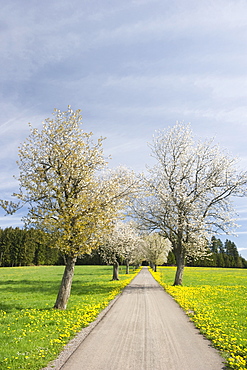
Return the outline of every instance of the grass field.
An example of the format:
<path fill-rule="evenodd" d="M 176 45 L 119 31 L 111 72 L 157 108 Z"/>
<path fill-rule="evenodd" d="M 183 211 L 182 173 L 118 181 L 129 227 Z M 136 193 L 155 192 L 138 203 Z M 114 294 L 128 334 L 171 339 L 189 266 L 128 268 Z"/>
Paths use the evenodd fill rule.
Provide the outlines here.
<path fill-rule="evenodd" d="M 112 273 L 112 266 L 76 266 L 71 295 L 67 310 L 61 311 L 52 309 L 54 304 L 63 273 L 64 266 L 39 266 L 33 267 L 0 268 L 0 369 L 27 369 L 37 370 L 47 365 L 50 360 L 55 359 L 65 344 L 81 329 L 93 321 L 101 310 L 105 308 L 108 304 L 134 276 L 135 272 L 131 271 L 129 276 L 124 274 L 125 270 L 120 271 L 120 281 L 111 281 Z"/>
<path fill-rule="evenodd" d="M 184 273 L 183 286 L 172 287 L 175 274 L 175 267 L 159 267 L 157 273 L 153 273 L 154 277 L 161 283 L 169 294 L 171 294 L 192 319 L 195 324 L 205 336 L 211 340 L 215 347 L 221 351 L 231 369 L 236 369 L 247 370 L 247 269 L 241 269 L 200 268 L 192 267 L 186 267 Z"/>

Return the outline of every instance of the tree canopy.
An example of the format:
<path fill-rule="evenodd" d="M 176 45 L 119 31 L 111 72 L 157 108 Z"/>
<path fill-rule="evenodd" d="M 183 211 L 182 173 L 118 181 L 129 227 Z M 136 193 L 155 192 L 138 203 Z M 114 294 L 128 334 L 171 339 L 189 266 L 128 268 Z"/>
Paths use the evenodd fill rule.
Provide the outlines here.
<path fill-rule="evenodd" d="M 126 271 L 128 274 L 128 269 L 129 263 L 135 262 L 140 260 L 144 259 L 144 251 L 140 258 L 140 252 L 143 251 L 142 245 L 143 241 L 138 234 L 136 229 L 132 223 L 126 223 L 119 221 L 115 223 L 114 227 L 111 232 L 106 234 L 102 239 L 102 244 L 100 248 L 100 253 L 104 261 L 109 264 L 113 264 L 113 280 L 118 280 L 118 267 L 121 260 L 125 261 L 127 267 Z"/>
<path fill-rule="evenodd" d="M 182 123 L 178 123 L 173 127 L 156 133 L 151 146 L 152 156 L 156 159 L 156 163 L 153 167 L 148 169 L 149 174 L 143 178 L 142 196 L 133 202 L 133 210 L 136 218 L 144 228 L 151 230 L 160 230 L 171 241 L 176 259 L 177 269 L 174 284 L 178 285 L 182 283 L 183 270 L 186 258 L 201 258 L 208 255 L 208 240 L 210 233 L 229 232 L 235 226 L 234 213 L 230 199 L 233 196 L 242 196 L 246 194 L 247 173 L 237 169 L 237 161 L 222 150 L 210 140 L 205 141 L 195 140 L 190 126 Z"/>
<path fill-rule="evenodd" d="M 117 217 L 128 201 L 128 197 L 133 190 L 136 181 L 133 173 L 125 168 L 120 168 L 110 171 L 106 170 L 106 162 L 103 152 L 103 137 L 94 142 L 92 132 L 88 133 L 82 130 L 80 110 L 74 112 L 69 106 L 67 111 L 54 110 L 54 119 L 46 119 L 41 130 L 34 128 L 30 125 L 30 134 L 19 150 L 20 192 L 15 195 L 22 203 L 28 205 L 28 213 L 25 218 L 26 224 L 40 228 L 50 234 L 54 241 L 54 245 L 66 255 L 66 267 L 55 307 L 65 309 L 70 292 L 75 262 L 77 258 L 97 247 L 104 232 L 111 230 L 113 220 Z"/>
<path fill-rule="evenodd" d="M 117 220 L 127 207 L 131 209 L 130 213 L 143 229 L 151 233 L 149 242 L 154 245 L 154 235 L 162 235 L 163 241 L 159 240 L 160 258 L 157 247 L 152 258 L 153 265 L 166 257 L 168 244 L 164 245 L 163 240 L 169 240 L 176 259 L 177 268 L 174 285 L 182 284 L 183 272 L 186 260 L 191 261 L 201 260 L 212 253 L 223 259 L 221 251 L 213 250 L 221 247 L 215 242 L 210 247 L 209 239 L 212 234 L 229 233 L 236 225 L 231 199 L 234 196 L 246 196 L 247 172 L 238 169 L 237 160 L 224 151 L 211 140 L 202 141 L 194 139 L 190 126 L 179 122 L 174 127 L 156 132 L 150 146 L 152 155 L 156 161 L 155 165 L 148 169 L 148 174 L 137 177 L 133 172 L 123 167 L 109 170 L 103 151 L 103 137 L 93 140 L 93 133 L 83 131 L 80 110 L 74 112 L 69 105 L 67 111 L 54 110 L 53 119 L 47 118 L 39 130 L 30 126 L 30 135 L 19 149 L 19 177 L 20 191 L 14 195 L 19 199 L 19 204 L 0 200 L 0 205 L 9 213 L 15 212 L 21 204 L 28 207 L 28 212 L 25 218 L 26 226 L 40 229 L 48 236 L 50 246 L 54 246 L 64 254 L 66 265 L 55 307 L 65 309 L 69 297 L 76 260 L 85 254 L 89 254 L 101 245 L 103 240 L 108 249 L 104 259 L 109 259 L 114 242 L 117 238 L 121 252 L 114 250 L 115 256 L 111 261 L 123 258 L 127 261 L 133 260 L 140 261 L 143 254 L 143 244 L 139 242 L 139 247 L 135 248 L 136 243 L 134 235 L 128 245 L 129 235 L 122 225 L 122 239 L 125 238 L 125 243 L 119 242 L 121 231 L 120 225 L 116 238 Z M 228 261 L 241 265 L 235 246 L 229 240 L 225 246 L 224 254 L 228 256 Z M 3 261 L 3 253 L 6 247 L 1 247 L 1 261 Z M 19 255 L 18 260 L 24 261 Z"/>
<path fill-rule="evenodd" d="M 167 260 L 168 254 L 171 249 L 171 243 L 169 239 L 165 238 L 158 233 L 156 232 L 155 232 L 145 236 L 145 258 L 149 263 L 154 270 L 156 270 L 156 265 L 163 265 Z"/>

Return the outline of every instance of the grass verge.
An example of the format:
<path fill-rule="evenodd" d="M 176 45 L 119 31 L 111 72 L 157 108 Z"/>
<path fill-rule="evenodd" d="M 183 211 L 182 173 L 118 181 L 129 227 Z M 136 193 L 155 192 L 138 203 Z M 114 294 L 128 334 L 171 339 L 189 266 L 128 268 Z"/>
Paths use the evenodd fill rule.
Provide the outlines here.
<path fill-rule="evenodd" d="M 159 267 L 157 273 L 151 272 L 156 280 L 162 285 L 169 294 L 173 296 L 180 306 L 184 309 L 196 326 L 213 344 L 215 348 L 219 349 L 226 360 L 228 368 L 235 369 L 247 370 L 247 316 L 246 312 L 247 304 L 247 269 L 230 269 L 189 267 L 185 268 L 183 286 L 172 286 L 175 274 L 175 267 Z"/>
<path fill-rule="evenodd" d="M 38 370 L 47 365 L 50 361 L 55 359 L 68 341 L 84 327 L 94 320 L 97 316 L 109 303 L 133 278 L 138 271 L 131 271 L 129 275 L 124 274 L 124 268 L 120 268 L 119 281 L 111 281 L 112 273 L 112 266 L 76 266 L 71 295 L 67 310 L 61 311 L 52 309 L 54 304 L 63 273 L 64 266 L 38 266 L 32 267 L 0 268 L 0 294 L 1 298 L 0 307 L 0 369 L 13 369 Z"/>

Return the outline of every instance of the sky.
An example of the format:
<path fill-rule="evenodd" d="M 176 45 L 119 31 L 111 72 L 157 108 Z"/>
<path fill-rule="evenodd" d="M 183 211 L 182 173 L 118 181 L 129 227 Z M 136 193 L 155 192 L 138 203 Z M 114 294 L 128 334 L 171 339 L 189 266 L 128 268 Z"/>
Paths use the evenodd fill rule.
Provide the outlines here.
<path fill-rule="evenodd" d="M 124 165 L 138 172 L 145 171 L 147 165 L 152 165 L 148 143 L 152 142 L 154 131 L 173 126 L 177 121 L 189 123 L 195 135 L 203 139 L 214 138 L 215 142 L 232 155 L 239 158 L 239 167 L 244 170 L 247 166 L 247 147 L 246 143 L 247 125 L 247 2 L 243 0 L 127 0 L 123 1 L 117 0 L 12 0 L 1 5 L 0 18 L 0 179 L 0 199 L 12 199 L 11 194 L 18 190 L 18 182 L 12 175 L 18 175 L 18 147 L 29 134 L 29 122 L 35 127 L 40 128 L 44 119 L 51 117 L 54 109 L 67 110 L 68 105 L 82 111 L 84 131 L 93 131 L 95 137 L 104 136 L 105 156 L 112 155 L 110 166 Z M 241 255 L 247 259 L 247 198 L 234 200 L 240 226 L 237 232 L 238 236 L 225 236 L 236 243 Z M 0 228 L 21 226 L 21 212 L 8 217 L 0 210 Z"/>

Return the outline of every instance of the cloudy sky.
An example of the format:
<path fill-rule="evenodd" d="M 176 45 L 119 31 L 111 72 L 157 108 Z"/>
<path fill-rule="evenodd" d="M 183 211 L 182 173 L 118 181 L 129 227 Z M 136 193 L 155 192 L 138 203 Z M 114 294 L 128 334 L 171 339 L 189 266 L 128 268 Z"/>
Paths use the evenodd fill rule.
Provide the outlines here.
<path fill-rule="evenodd" d="M 82 109 L 85 130 L 94 132 L 95 136 L 106 136 L 105 153 L 112 155 L 111 166 L 123 164 L 139 172 L 151 161 L 147 142 L 151 142 L 155 130 L 173 126 L 176 121 L 190 122 L 194 134 L 203 138 L 215 137 L 215 142 L 240 158 L 240 167 L 247 167 L 247 119 L 247 2 L 243 0 L 124 0 L 12 0 L 1 5 L 0 24 L 0 45 L 1 49 L 0 68 L 0 177 L 0 198 L 8 199 L 18 186 L 12 175 L 17 173 L 18 146 L 29 134 L 28 122 L 39 128 L 43 119 L 51 117 L 54 107 L 65 111 L 70 104 L 73 109 Z M 228 237 L 237 244 L 242 255 L 247 259 L 247 199 L 235 201 L 240 226 L 237 237 Z M 0 227 L 19 226 L 21 214 L 4 217 L 1 211 L 0 216 Z"/>

